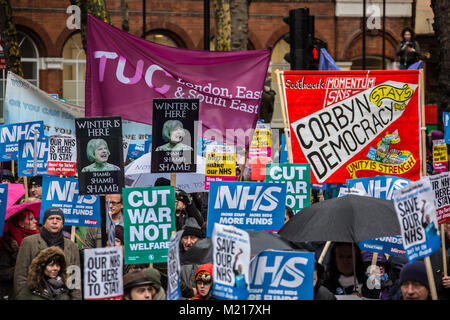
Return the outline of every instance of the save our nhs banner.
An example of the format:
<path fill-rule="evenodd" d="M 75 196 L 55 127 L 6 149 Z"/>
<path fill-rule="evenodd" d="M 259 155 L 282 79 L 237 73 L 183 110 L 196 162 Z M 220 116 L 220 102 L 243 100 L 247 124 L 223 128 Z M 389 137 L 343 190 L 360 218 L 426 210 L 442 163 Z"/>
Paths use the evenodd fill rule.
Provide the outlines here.
<path fill-rule="evenodd" d="M 435 198 L 431 182 L 425 177 L 409 184 L 403 188 L 395 191 L 393 201 L 400 227 L 404 248 L 409 261 L 410 262 L 427 257 L 440 249 L 441 245 L 435 203 Z"/>
<path fill-rule="evenodd" d="M 402 188 L 410 183 L 410 180 L 393 176 L 378 176 L 374 177 L 351 179 L 347 180 L 347 187 L 353 189 L 363 191 L 368 196 L 390 200 L 393 200 L 394 191 Z M 403 247 L 402 237 L 399 235 L 396 236 L 384 237 L 358 242 L 359 249 L 373 252 L 389 254 L 390 255 L 396 255 L 403 254 L 405 251 Z"/>
<path fill-rule="evenodd" d="M 6 213 L 8 188 L 8 184 L 6 183 L 1 183 L 0 186 L 0 236 L 2 236 L 3 235 L 5 218 Z"/>
<path fill-rule="evenodd" d="M 450 144 L 450 112 L 443 112 L 444 131 L 444 139 L 446 144 Z"/>
<path fill-rule="evenodd" d="M 44 128 L 43 121 L 34 121 L 36 122 L 17 123 L 6 125 L 0 126 L 0 161 L 10 161 L 18 159 L 19 147 L 19 141 L 24 140 L 33 140 L 36 134 L 40 137 L 44 137 Z"/>
<path fill-rule="evenodd" d="M 250 261 L 250 273 L 249 300 L 313 300 L 314 296 L 313 288 L 315 259 L 314 261 L 314 252 L 280 251 L 262 251 Z"/>
<path fill-rule="evenodd" d="M 248 294 L 250 255 L 250 238 L 247 232 L 233 226 L 229 226 L 215 223 L 212 236 L 213 254 L 213 280 L 212 295 L 218 299 L 227 300 L 247 300 Z"/>
<path fill-rule="evenodd" d="M 48 139 L 44 138 L 45 139 L 38 139 L 35 145 L 35 140 L 23 140 L 19 141 L 18 171 L 18 176 L 34 176 L 34 168 L 36 165 L 36 175 L 47 175 L 47 161 L 49 148 Z M 36 151 L 34 150 L 35 146 L 36 144 Z"/>
<path fill-rule="evenodd" d="M 41 207 L 41 222 L 42 224 L 43 214 L 47 208 L 54 207 L 60 208 L 64 213 L 64 225 L 81 226 L 100 227 L 100 200 L 99 196 L 93 195 L 78 195 L 78 179 L 74 178 L 62 178 L 55 176 L 43 176 Z"/>
<path fill-rule="evenodd" d="M 207 237 L 211 237 L 215 222 L 226 225 L 233 225 L 244 230 L 250 230 L 257 231 L 264 230 L 277 231 L 282 227 L 284 223 L 286 196 L 286 184 L 282 183 L 276 184 L 271 183 L 253 182 L 217 181 L 211 181 L 209 197 L 207 225 Z"/>

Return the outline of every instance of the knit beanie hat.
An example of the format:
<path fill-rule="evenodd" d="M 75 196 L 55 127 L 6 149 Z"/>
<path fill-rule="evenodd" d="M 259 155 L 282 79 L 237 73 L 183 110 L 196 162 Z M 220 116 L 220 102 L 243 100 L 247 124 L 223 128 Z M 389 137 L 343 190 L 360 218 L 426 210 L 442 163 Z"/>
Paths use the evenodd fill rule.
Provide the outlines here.
<path fill-rule="evenodd" d="M 425 265 L 423 261 L 415 261 L 412 263 L 406 264 L 402 269 L 400 273 L 400 284 L 401 284 L 406 281 L 415 281 L 420 283 L 424 285 L 429 290 L 428 278 L 427 277 L 426 269 Z"/>
<path fill-rule="evenodd" d="M 46 209 L 43 216 L 43 223 L 44 225 L 47 219 L 47 218 L 53 215 L 57 215 L 61 216 L 61 217 L 64 223 L 64 214 L 62 210 L 60 208 L 56 207 L 51 207 L 47 209 Z"/>
<path fill-rule="evenodd" d="M 197 222 L 195 218 L 190 217 L 186 219 L 185 224 L 183 228 L 184 231 L 182 236 L 192 235 L 196 236 L 200 238 L 203 238 L 203 233 L 201 228 Z"/>

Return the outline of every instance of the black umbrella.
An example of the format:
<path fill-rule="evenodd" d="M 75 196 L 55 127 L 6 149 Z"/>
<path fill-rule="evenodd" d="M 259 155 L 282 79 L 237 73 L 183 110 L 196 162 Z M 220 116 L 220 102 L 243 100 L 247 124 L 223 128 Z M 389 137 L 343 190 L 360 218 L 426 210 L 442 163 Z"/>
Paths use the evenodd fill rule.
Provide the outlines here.
<path fill-rule="evenodd" d="M 394 201 L 364 196 L 354 195 L 347 195 L 347 196 L 330 199 L 314 204 L 302 210 L 289 220 L 278 233 L 284 238 L 293 242 L 318 241 L 357 242 L 381 237 L 399 235 L 400 233 L 400 228 L 393 202 Z"/>
<path fill-rule="evenodd" d="M 298 250 L 297 246 L 282 238 L 278 234 L 268 231 L 246 231 L 249 233 L 251 250 L 251 254 L 255 255 L 262 251 L 269 249 L 287 251 Z M 211 237 L 200 240 L 186 252 L 182 254 L 182 264 L 198 264 L 213 263 L 213 250 Z"/>

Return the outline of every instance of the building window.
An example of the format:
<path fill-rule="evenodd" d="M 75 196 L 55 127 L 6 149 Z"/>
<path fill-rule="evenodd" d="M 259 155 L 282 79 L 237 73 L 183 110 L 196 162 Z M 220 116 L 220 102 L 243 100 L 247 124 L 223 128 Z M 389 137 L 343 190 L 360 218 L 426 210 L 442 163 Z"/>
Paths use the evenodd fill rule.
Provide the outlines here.
<path fill-rule="evenodd" d="M 81 106 L 85 106 L 85 80 L 86 58 L 82 44 L 81 35 L 82 34 L 78 33 L 71 36 L 67 41 L 63 48 L 63 97 L 67 102 Z"/>
<path fill-rule="evenodd" d="M 39 55 L 37 47 L 33 40 L 29 36 L 19 31 L 17 33 L 17 37 L 20 49 L 21 57 L 21 62 L 24 78 L 25 79 L 34 85 L 38 87 L 39 85 Z M 0 111 L 1 109 L 0 117 L 1 122 L 3 122 L 3 107 L 4 99 L 6 91 L 6 87 L 7 69 L 0 69 Z"/>

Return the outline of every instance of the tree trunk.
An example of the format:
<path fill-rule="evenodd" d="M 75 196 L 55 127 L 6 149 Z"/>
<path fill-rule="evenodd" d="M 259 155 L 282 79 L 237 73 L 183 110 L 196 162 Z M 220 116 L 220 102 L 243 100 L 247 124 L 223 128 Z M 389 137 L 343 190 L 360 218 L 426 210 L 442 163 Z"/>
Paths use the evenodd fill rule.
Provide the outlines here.
<path fill-rule="evenodd" d="M 2 42 L 3 49 L 5 56 L 6 66 L 8 70 L 22 77 L 24 76 L 21 64 L 21 57 L 19 44 L 18 40 L 17 33 L 13 19 L 13 13 L 10 1 L 8 0 L 0 0 L 0 34 Z"/>
<path fill-rule="evenodd" d="M 87 17 L 87 13 L 88 13 L 98 18 L 107 23 L 111 24 L 111 19 L 108 11 L 106 7 L 106 0 L 70 0 L 71 5 L 76 5 L 80 7 L 81 15 L 81 32 L 83 47 L 84 51 L 87 52 L 86 47 L 87 40 L 86 35 Z"/>
<path fill-rule="evenodd" d="M 213 0 L 214 15 L 215 27 L 215 34 L 214 39 L 215 51 L 230 51 L 231 45 L 231 27 L 230 4 L 230 0 Z"/>
<path fill-rule="evenodd" d="M 443 130 L 442 112 L 450 112 L 450 23 L 449 25 L 450 17 L 450 1 L 446 0 L 432 0 L 431 4 L 434 14 L 434 21 L 433 26 L 438 43 L 439 49 L 439 72 L 438 81 L 439 85 L 438 100 L 438 129 Z"/>
<path fill-rule="evenodd" d="M 247 50 L 248 46 L 248 29 L 249 9 L 249 5 L 248 0 L 230 0 L 231 29 L 231 51 L 243 50 Z"/>
<path fill-rule="evenodd" d="M 126 0 L 122 0 L 120 1 L 121 5 L 122 21 L 122 30 L 126 32 L 129 32 L 129 14 L 128 5 Z"/>

